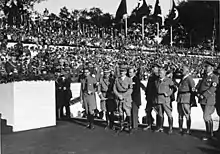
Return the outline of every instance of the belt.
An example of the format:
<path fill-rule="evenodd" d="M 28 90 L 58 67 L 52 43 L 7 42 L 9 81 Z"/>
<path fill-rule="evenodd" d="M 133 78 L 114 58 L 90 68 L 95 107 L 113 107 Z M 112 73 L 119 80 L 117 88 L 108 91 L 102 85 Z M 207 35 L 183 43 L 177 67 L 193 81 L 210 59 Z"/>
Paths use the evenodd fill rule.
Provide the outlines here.
<path fill-rule="evenodd" d="M 178 94 L 186 94 L 191 92 L 189 91 L 185 91 L 187 92 L 178 92 Z"/>
<path fill-rule="evenodd" d="M 89 94 L 88 91 L 84 91 L 83 93 L 89 95 L 93 95 L 95 93 L 93 92 Z"/>

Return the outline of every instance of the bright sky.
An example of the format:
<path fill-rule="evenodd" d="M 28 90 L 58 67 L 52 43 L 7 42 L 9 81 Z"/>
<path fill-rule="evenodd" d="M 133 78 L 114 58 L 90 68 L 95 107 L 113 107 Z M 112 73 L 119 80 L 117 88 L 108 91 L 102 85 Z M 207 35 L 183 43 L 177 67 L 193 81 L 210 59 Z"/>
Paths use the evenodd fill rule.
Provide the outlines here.
<path fill-rule="evenodd" d="M 45 1 L 40 3 L 35 6 L 35 10 L 36 10 L 42 13 L 45 8 L 48 8 L 49 11 L 54 13 L 57 14 L 59 13 L 61 7 L 66 6 L 70 12 L 75 9 L 83 9 L 87 8 L 88 9 L 94 7 L 96 7 L 101 8 L 104 13 L 108 12 L 111 14 L 115 15 L 117 9 L 121 1 L 122 0 L 47 0 Z M 139 0 L 127 0 L 127 4 L 128 14 L 137 6 Z M 165 10 L 169 9 L 170 7 L 170 1 L 172 0 L 160 0 L 161 5 L 163 5 Z M 156 0 L 146 0 L 146 2 L 154 7 L 155 3 Z"/>

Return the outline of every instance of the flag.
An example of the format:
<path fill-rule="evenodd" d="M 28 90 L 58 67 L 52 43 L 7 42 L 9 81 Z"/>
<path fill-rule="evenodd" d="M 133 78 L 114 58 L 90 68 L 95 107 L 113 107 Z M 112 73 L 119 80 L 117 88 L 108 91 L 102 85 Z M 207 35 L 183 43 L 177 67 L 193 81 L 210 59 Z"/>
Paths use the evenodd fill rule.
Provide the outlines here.
<path fill-rule="evenodd" d="M 169 14 L 165 21 L 165 24 L 168 25 L 174 25 L 176 22 L 179 16 L 179 13 L 174 1 L 175 0 L 171 0 L 173 1 L 173 4 Z"/>
<path fill-rule="evenodd" d="M 138 5 L 134 12 L 139 19 L 139 17 L 142 18 L 144 16 L 149 15 L 150 11 L 150 10 L 146 2 L 146 0 L 139 0 Z"/>
<path fill-rule="evenodd" d="M 156 21 L 157 22 L 161 24 L 162 26 L 163 24 L 163 18 L 161 8 L 159 2 L 159 0 L 156 0 L 155 6 L 154 9 L 153 17 Z"/>
<path fill-rule="evenodd" d="M 116 12 L 116 17 L 115 18 L 116 22 L 120 22 L 124 17 L 125 14 L 126 16 L 127 12 L 127 7 L 126 0 L 121 0 L 121 2 Z"/>

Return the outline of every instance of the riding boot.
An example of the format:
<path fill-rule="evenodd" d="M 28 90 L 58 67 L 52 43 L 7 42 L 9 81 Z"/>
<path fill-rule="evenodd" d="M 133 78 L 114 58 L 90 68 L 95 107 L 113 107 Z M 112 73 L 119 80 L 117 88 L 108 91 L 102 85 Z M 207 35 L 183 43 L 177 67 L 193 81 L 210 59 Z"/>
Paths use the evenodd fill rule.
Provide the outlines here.
<path fill-rule="evenodd" d="M 109 116 L 110 125 L 110 129 L 113 129 L 114 131 L 114 113 L 111 112 Z"/>
<path fill-rule="evenodd" d="M 208 138 L 210 133 L 210 126 L 209 122 L 206 121 L 205 123 L 206 127 L 206 136 L 201 139 L 205 141 L 209 139 Z"/>
<path fill-rule="evenodd" d="M 188 120 L 187 118 L 187 129 L 186 134 L 190 135 L 188 134 L 190 134 L 191 122 L 191 118 L 190 116 Z"/>
<path fill-rule="evenodd" d="M 155 132 L 163 132 L 163 117 L 159 117 L 158 115 L 157 120 L 157 130 L 156 128 Z"/>
<path fill-rule="evenodd" d="M 213 136 L 213 121 L 211 121 L 213 120 L 209 121 L 209 125 L 210 129 L 208 130 L 210 130 L 209 135 L 210 133 L 210 138 L 214 137 Z"/>
<path fill-rule="evenodd" d="M 119 117 L 120 121 L 120 131 L 123 131 L 124 129 L 124 117 L 122 116 Z"/>
<path fill-rule="evenodd" d="M 94 129 L 95 128 L 94 125 L 94 115 L 90 115 L 90 129 Z"/>
<path fill-rule="evenodd" d="M 169 123 L 169 127 L 168 134 L 172 134 L 173 124 L 173 117 L 169 117 L 168 120 Z"/>
<path fill-rule="evenodd" d="M 127 124 L 129 134 L 133 133 L 132 132 L 132 126 L 131 128 L 132 121 L 131 116 L 126 117 L 128 118 L 128 126 Z"/>
<path fill-rule="evenodd" d="M 109 129 L 110 127 L 110 117 L 108 113 L 109 112 L 105 112 L 106 121 L 106 125 L 105 129 Z"/>
<path fill-rule="evenodd" d="M 86 127 L 86 128 L 90 128 L 91 126 L 90 127 L 91 115 L 89 114 L 87 114 L 87 123 L 88 123 Z"/>
<path fill-rule="evenodd" d="M 183 131 L 183 119 L 179 119 L 179 131 L 182 135 Z"/>

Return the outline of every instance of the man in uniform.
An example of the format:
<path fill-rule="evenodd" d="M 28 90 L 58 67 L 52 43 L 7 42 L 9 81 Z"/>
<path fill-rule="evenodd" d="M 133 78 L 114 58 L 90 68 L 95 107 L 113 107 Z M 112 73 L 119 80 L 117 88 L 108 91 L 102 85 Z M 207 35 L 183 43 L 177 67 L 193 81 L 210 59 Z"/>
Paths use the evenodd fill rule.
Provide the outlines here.
<path fill-rule="evenodd" d="M 120 126 L 120 131 L 123 131 L 124 127 L 124 113 L 125 111 L 128 121 L 128 129 L 130 134 L 131 132 L 131 117 L 132 99 L 132 95 L 131 97 L 133 87 L 131 78 L 127 77 L 126 75 L 127 71 L 127 67 L 125 65 L 121 65 L 123 66 L 120 66 L 120 77 L 117 77 L 115 80 L 114 86 L 113 89 L 114 93 L 116 96 L 119 102 L 118 107 L 119 112 Z"/>
<path fill-rule="evenodd" d="M 185 64 L 182 69 L 182 74 L 183 76 L 179 84 L 178 85 L 177 104 L 178 102 L 177 108 L 179 116 L 179 128 L 181 135 L 183 132 L 183 119 L 184 115 L 186 119 L 186 123 L 187 129 L 186 134 L 190 134 L 191 120 L 190 114 L 191 114 L 191 102 L 193 95 L 193 94 L 195 91 L 195 83 L 193 79 L 189 74 L 189 69 Z"/>
<path fill-rule="evenodd" d="M 214 67 L 215 65 L 208 61 L 206 61 L 205 64 L 205 74 L 201 81 L 199 83 L 196 88 L 197 90 L 197 95 L 199 99 L 199 102 L 203 111 L 203 116 L 205 123 L 206 127 L 206 131 L 207 135 L 204 137 L 203 136 L 203 140 L 207 140 L 212 138 L 213 136 L 213 123 L 211 115 L 213 114 L 215 110 L 216 96 L 216 92 L 218 81 L 218 77 L 213 73 Z"/>
<path fill-rule="evenodd" d="M 132 98 L 132 128 L 135 130 L 139 129 L 138 128 L 138 113 L 139 107 L 141 104 L 141 98 L 140 85 L 140 81 L 138 77 L 136 76 L 136 72 L 135 68 L 130 68 L 129 71 L 129 76 L 132 80 L 133 87 Z"/>
<path fill-rule="evenodd" d="M 169 129 L 168 134 L 170 134 L 172 133 L 173 123 L 172 111 L 171 100 L 171 96 L 173 92 L 173 88 L 174 84 L 172 80 L 170 78 L 166 77 L 166 72 L 164 68 L 160 68 L 159 73 L 159 77 L 156 81 L 155 83 L 156 89 L 155 93 L 156 92 L 154 100 L 156 106 L 155 106 L 158 116 L 157 122 L 157 126 L 158 128 L 154 131 L 157 132 L 163 132 L 164 113 L 164 111 L 167 115 L 169 124 Z"/>
<path fill-rule="evenodd" d="M 114 124 L 114 111 L 116 111 L 116 104 L 114 98 L 113 87 L 114 83 L 114 79 L 110 77 L 110 70 L 106 68 L 104 68 L 104 73 L 103 77 L 100 80 L 100 82 L 98 86 L 98 93 L 101 101 L 100 103 L 103 114 L 105 113 L 105 114 L 107 125 L 105 129 L 115 129 L 113 128 Z"/>
<path fill-rule="evenodd" d="M 83 102 L 83 106 L 85 109 L 85 110 L 87 117 L 88 123 L 87 128 L 92 129 L 94 129 L 94 121 L 95 109 L 97 109 L 96 99 L 95 97 L 96 85 L 97 83 L 95 78 L 90 75 L 90 72 L 88 67 L 84 68 L 84 77 L 81 81 L 81 99 Z"/>
<path fill-rule="evenodd" d="M 220 133 L 220 83 L 219 85 L 220 81 L 220 66 L 219 64 L 217 68 L 218 80 L 218 84 L 216 94 L 216 105 L 215 105 L 217 113 L 219 117 L 219 124 L 218 128 L 217 133 Z"/>
<path fill-rule="evenodd" d="M 147 119 L 147 124 L 149 125 L 145 128 L 143 129 L 145 130 L 152 129 L 152 125 L 154 120 L 152 116 L 152 112 L 154 103 L 153 103 L 155 96 L 156 92 L 155 94 L 155 81 L 158 79 L 159 71 L 160 66 L 156 64 L 154 65 L 153 65 L 152 69 L 152 73 L 149 78 L 147 84 L 146 90 L 145 92 L 147 103 L 145 111 L 146 110 L 147 117 L 146 115 Z M 157 115 L 157 119 L 158 121 L 158 117 Z"/>

